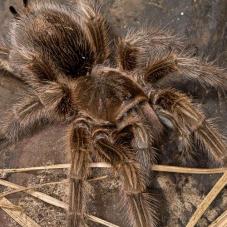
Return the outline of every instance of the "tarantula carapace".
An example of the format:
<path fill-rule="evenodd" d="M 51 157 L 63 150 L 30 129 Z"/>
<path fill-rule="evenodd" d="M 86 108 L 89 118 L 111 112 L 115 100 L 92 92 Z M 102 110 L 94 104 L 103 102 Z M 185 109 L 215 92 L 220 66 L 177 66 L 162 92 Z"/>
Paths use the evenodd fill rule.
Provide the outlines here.
<path fill-rule="evenodd" d="M 67 2 L 63 5 L 48 1 L 34 1 L 30 3 L 24 0 L 24 9 L 20 11 L 11 6 L 10 10 L 15 17 L 10 30 L 10 45 L 1 48 L 1 52 L 9 57 L 0 61 L 1 67 L 9 71 L 26 83 L 29 89 L 28 95 L 19 103 L 12 107 L 11 113 L 2 126 L 2 135 L 0 141 L 1 149 L 51 123 L 65 122 L 69 125 L 68 136 L 68 149 L 71 155 L 70 188 L 70 198 L 68 216 L 68 227 L 75 227 L 86 226 L 86 213 L 87 203 L 91 190 L 91 186 L 87 180 L 90 174 L 89 163 L 96 161 L 102 161 L 110 163 L 118 179 L 128 226 L 139 227 L 146 227 L 157 226 L 158 220 L 158 203 L 155 197 L 147 190 L 150 184 L 149 171 L 150 165 L 155 163 L 159 148 L 166 141 L 162 140 L 164 130 L 175 132 L 178 146 L 179 160 L 188 160 L 197 155 L 193 149 L 195 145 L 206 152 L 212 161 L 222 165 L 226 147 L 224 140 L 217 130 L 206 118 L 202 111 L 183 93 L 173 88 L 171 84 L 167 87 L 162 87 L 159 82 L 163 80 L 174 80 L 176 74 L 182 78 L 197 81 L 204 86 L 208 86 L 222 90 L 227 88 L 226 72 L 183 51 L 184 47 L 180 40 L 167 31 L 152 28 L 135 32 L 130 30 L 125 37 L 115 39 L 116 49 L 111 41 L 108 23 L 100 13 L 100 8 L 92 1 L 83 1 Z"/>

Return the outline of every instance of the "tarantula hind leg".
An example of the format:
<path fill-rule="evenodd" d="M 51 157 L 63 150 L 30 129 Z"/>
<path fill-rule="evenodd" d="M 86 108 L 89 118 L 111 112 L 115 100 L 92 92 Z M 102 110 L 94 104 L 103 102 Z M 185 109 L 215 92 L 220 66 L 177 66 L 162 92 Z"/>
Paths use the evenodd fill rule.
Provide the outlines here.
<path fill-rule="evenodd" d="M 91 163 L 91 157 L 89 152 L 90 136 L 90 130 L 88 124 L 82 120 L 76 120 L 73 125 L 69 132 L 69 147 L 71 155 L 70 185 L 69 207 L 68 216 L 68 227 L 82 227 L 86 226 L 86 212 L 88 199 L 91 192 L 91 187 L 87 180 L 90 173 L 89 170 L 89 163 Z"/>
<path fill-rule="evenodd" d="M 192 157 L 197 155 L 193 149 L 193 144 L 197 145 L 203 150 L 207 152 L 209 159 L 213 161 L 214 164 L 222 165 L 227 153 L 226 152 L 226 147 L 227 149 L 225 138 L 221 135 L 213 124 L 208 120 L 206 118 L 202 111 L 199 108 L 192 104 L 191 100 L 185 95 L 173 89 L 165 89 L 156 91 L 154 95 L 151 95 L 151 101 L 154 107 L 156 113 L 159 117 L 163 124 L 164 124 L 169 128 L 175 130 L 178 136 L 178 148 L 181 152 L 180 159 L 188 161 L 186 157 Z"/>
<path fill-rule="evenodd" d="M 110 163 L 113 167 L 115 173 L 119 180 L 122 200 L 120 202 L 122 206 L 125 220 L 124 220 L 127 224 L 127 226 L 138 227 L 156 227 L 158 220 L 158 203 L 155 197 L 151 193 L 147 192 L 147 187 L 149 179 L 147 172 L 143 171 L 142 167 L 136 160 L 136 154 L 124 145 L 119 144 L 113 142 L 110 136 L 105 131 L 101 132 L 99 129 L 98 135 L 94 136 L 96 137 L 95 141 L 94 148 L 98 153 L 99 157 L 104 161 Z"/>

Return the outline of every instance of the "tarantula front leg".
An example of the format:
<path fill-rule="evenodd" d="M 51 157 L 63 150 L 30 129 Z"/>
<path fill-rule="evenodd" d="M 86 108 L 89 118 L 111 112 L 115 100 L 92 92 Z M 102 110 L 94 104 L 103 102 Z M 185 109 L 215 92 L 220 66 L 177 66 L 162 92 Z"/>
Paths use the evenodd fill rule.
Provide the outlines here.
<path fill-rule="evenodd" d="M 45 109 L 43 105 L 40 101 L 37 96 L 29 95 L 13 107 L 2 121 L 1 127 L 0 150 L 17 141 L 22 138 L 39 129 L 46 124 L 50 123 L 50 118 L 48 113 Z"/>
<path fill-rule="evenodd" d="M 116 143 L 113 141 L 106 131 L 100 131 L 93 137 L 95 137 L 94 147 L 97 151 L 100 158 L 105 161 L 109 162 L 113 167 L 115 174 L 118 176 L 121 187 L 122 198 L 121 202 L 123 206 L 126 210 L 126 216 L 127 222 L 130 226 L 137 227 L 152 227 L 156 226 L 158 217 L 157 213 L 158 203 L 152 195 L 152 194 L 147 192 L 148 178 L 148 173 L 143 171 L 141 164 L 136 160 L 136 156 L 135 151 L 130 150 L 127 146 Z"/>
<path fill-rule="evenodd" d="M 153 28 L 151 29 L 143 29 L 136 31 L 132 30 L 127 33 L 125 37 L 119 39 L 117 45 L 117 65 L 121 70 L 130 71 L 146 66 L 147 59 L 152 55 L 153 56 L 159 55 L 160 52 L 166 50 L 174 49 L 178 50 L 182 48 L 182 42 L 170 32 L 166 30 L 158 28 Z"/>
<path fill-rule="evenodd" d="M 164 78 L 167 83 L 172 80 L 175 80 L 180 77 L 173 77 L 176 75 L 170 73 L 178 73 L 183 78 L 199 82 L 203 86 L 208 87 L 206 86 L 212 87 L 216 89 L 227 90 L 227 81 L 226 83 L 227 75 L 223 69 L 213 65 L 214 64 L 202 60 L 196 57 L 191 56 L 191 54 L 186 54 L 177 52 L 177 51 L 168 50 L 166 51 L 161 51 L 154 57 L 150 58 L 146 66 L 143 70 L 142 76 L 144 83 L 151 83 L 154 85 L 158 85 Z"/>
<path fill-rule="evenodd" d="M 87 179 L 90 173 L 89 170 L 89 163 L 91 163 L 90 143 L 91 138 L 90 133 L 90 128 L 86 120 L 82 119 L 78 119 L 73 125 L 69 132 L 69 147 L 71 155 L 71 159 L 70 182 L 70 196 L 69 200 L 68 223 L 68 227 L 82 227 L 86 226 L 86 212 L 88 199 L 91 192 L 91 187 L 88 182 Z"/>
<path fill-rule="evenodd" d="M 213 160 L 219 164 L 222 164 L 224 159 L 226 155 L 226 146 L 225 139 L 220 135 L 218 131 L 212 123 L 208 120 L 206 118 L 202 111 L 199 108 L 192 104 L 191 100 L 185 95 L 173 89 L 166 89 L 162 90 L 156 91 L 151 95 L 151 101 L 157 114 L 162 122 L 168 127 L 176 131 L 179 137 L 179 144 L 178 148 L 182 154 L 181 160 L 191 156 L 192 152 L 192 146 L 194 141 L 203 149 L 207 152 L 209 157 Z"/>
<path fill-rule="evenodd" d="M 120 38 L 118 39 L 117 48 L 117 64 L 120 69 L 126 71 L 133 71 L 139 65 L 142 60 L 144 60 L 145 54 L 147 50 L 148 44 L 148 35 L 145 31 L 141 31 L 135 32 L 136 31 L 131 31 L 127 33 L 127 34 L 124 38 Z"/>
<path fill-rule="evenodd" d="M 19 103 L 15 104 L 6 116 L 2 121 L 1 125 L 0 150 L 17 141 L 38 130 L 43 127 L 52 124 L 50 123 L 65 122 L 72 121 L 75 115 L 75 110 L 72 109 L 70 101 L 69 94 L 66 88 L 64 89 L 59 85 L 57 84 L 47 85 L 48 86 L 41 87 L 37 94 L 27 94 Z"/>

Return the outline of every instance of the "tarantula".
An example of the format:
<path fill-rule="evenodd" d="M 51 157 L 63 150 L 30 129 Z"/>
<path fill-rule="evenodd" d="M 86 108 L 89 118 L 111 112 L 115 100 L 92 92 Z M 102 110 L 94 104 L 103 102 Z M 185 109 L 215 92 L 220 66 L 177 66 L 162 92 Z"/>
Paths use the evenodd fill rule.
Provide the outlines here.
<path fill-rule="evenodd" d="M 126 36 L 116 39 L 115 51 L 111 43 L 110 28 L 105 18 L 101 15 L 99 6 L 92 1 L 85 0 L 62 4 L 49 1 L 35 1 L 30 3 L 23 0 L 24 8 L 19 12 L 11 5 L 10 10 L 14 17 L 10 31 L 10 46 L 1 46 L 1 53 L 8 55 L 6 59 L 1 58 L 0 63 L 2 68 L 12 73 L 26 84 L 29 89 L 27 96 L 17 104 L 12 106 L 11 113 L 2 126 L 2 135 L 0 139 L 0 145 L 1 149 L 35 132 L 42 127 L 52 123 L 66 122 L 69 126 L 68 133 L 68 149 L 71 155 L 70 186 L 70 194 L 68 216 L 68 227 L 75 227 L 86 226 L 86 215 L 87 203 L 91 190 L 91 186 L 87 180 L 90 174 L 89 163 L 96 161 L 102 161 L 110 163 L 115 174 L 118 178 L 120 190 L 122 194 L 122 203 L 126 211 L 126 219 L 129 225 L 135 227 L 146 227 L 157 226 L 158 220 L 158 203 L 155 197 L 147 190 L 150 183 L 149 173 L 150 165 L 155 163 L 158 154 L 158 150 L 163 143 L 164 131 L 170 131 L 175 133 L 179 160 L 189 160 L 196 156 L 194 149 L 195 144 L 205 152 L 213 162 L 222 165 L 226 147 L 225 141 L 201 110 L 191 100 L 188 96 L 172 87 L 170 82 L 168 87 L 163 87 L 160 83 L 164 78 L 167 82 L 175 79 L 178 73 L 179 78 L 197 81 L 202 85 L 224 90 L 227 88 L 226 74 L 223 70 L 192 56 L 189 52 L 183 52 L 184 47 L 180 40 L 170 33 L 164 30 L 151 28 L 138 31 L 129 31 Z"/>

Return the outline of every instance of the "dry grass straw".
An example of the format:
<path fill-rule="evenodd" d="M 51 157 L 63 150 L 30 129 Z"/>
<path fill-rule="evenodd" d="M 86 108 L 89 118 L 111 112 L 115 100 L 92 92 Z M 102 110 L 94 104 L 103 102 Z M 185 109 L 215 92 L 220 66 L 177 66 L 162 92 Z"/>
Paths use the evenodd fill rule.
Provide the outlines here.
<path fill-rule="evenodd" d="M 151 167 L 153 171 L 162 172 L 180 173 L 189 174 L 215 174 L 227 172 L 227 168 L 217 168 L 209 169 L 193 168 L 179 167 L 175 166 L 159 165 L 154 165 Z M 46 170 L 65 169 L 66 169 L 70 168 L 70 164 L 56 164 L 58 165 L 54 165 L 35 167 L 26 168 L 8 169 L 0 169 L 0 175 L 3 175 L 11 173 L 32 172 L 30 171 Z M 101 162 L 97 162 L 99 163 L 91 163 L 90 166 L 92 168 L 111 168 L 111 165 L 107 163 Z"/>
<path fill-rule="evenodd" d="M 178 173 L 191 174 L 218 174 L 223 173 L 222 177 L 218 181 L 212 189 L 200 204 L 188 223 L 186 227 L 191 227 L 195 226 L 198 221 L 207 209 L 227 183 L 227 168 L 204 169 L 194 168 L 188 168 L 172 166 L 157 165 L 153 165 L 152 168 L 153 171 L 164 172 Z M 4 180 L 0 180 L 0 185 L 5 186 L 16 190 L 5 192 L 0 194 L 0 200 L 4 196 L 14 193 L 23 191 L 45 202 L 55 206 L 60 207 L 67 210 L 68 205 L 65 203 L 50 196 L 40 192 L 34 191 L 34 189 L 47 185 L 61 183 L 66 183 L 66 181 L 58 182 L 53 182 L 35 186 L 31 187 L 26 187 L 20 186 Z M 71 168 L 69 164 L 60 164 L 58 165 L 54 165 L 37 167 L 14 169 L 0 169 L 0 174 L 5 175 L 3 174 L 35 171 L 40 170 L 63 169 Z M 227 222 L 227 212 L 224 212 L 215 222 L 210 225 L 210 227 L 225 227 Z M 120 227 L 101 219 L 91 215 L 87 215 L 88 219 L 92 221 L 103 225 L 109 227 Z M 89 166 L 92 168 L 109 168 L 112 166 L 107 163 L 93 163 Z M 106 178 L 108 176 L 102 176 L 94 179 L 90 179 L 90 181 L 97 180 L 101 180 Z M 10 210 L 7 208 L 3 208 L 1 209 L 5 209 Z M 21 226 L 26 226 L 25 224 Z"/>
<path fill-rule="evenodd" d="M 16 206 L 10 202 L 10 201 L 5 198 L 1 198 L 0 201 L 0 207 L 15 221 L 20 225 L 23 227 L 41 227 L 37 223 L 25 214 L 20 207 Z"/>
<path fill-rule="evenodd" d="M 191 227 L 195 226 L 198 221 L 202 216 L 210 205 L 221 191 L 225 186 L 227 183 L 227 172 L 222 175 L 222 176 L 214 186 L 212 189 L 204 199 L 198 207 L 197 209 L 191 218 L 186 227 Z"/>
<path fill-rule="evenodd" d="M 96 217 L 92 215 L 87 215 L 87 216 L 89 220 L 103 225 L 109 227 L 119 227 L 119 226 L 106 221 L 102 219 Z"/>
<path fill-rule="evenodd" d="M 227 168 L 213 168 L 209 169 L 201 168 L 191 168 L 181 167 L 171 166 L 159 165 L 156 165 L 152 166 L 152 168 L 153 171 L 162 172 L 176 173 L 191 174 L 218 174 L 227 172 Z"/>
<path fill-rule="evenodd" d="M 70 168 L 70 164 L 60 164 L 56 165 L 52 165 L 36 167 L 24 168 L 8 169 L 0 169 L 0 175 L 4 176 L 6 174 L 13 173 L 17 173 L 26 172 L 42 170 L 42 171 L 46 170 L 63 169 Z"/>
<path fill-rule="evenodd" d="M 64 209 L 67 209 L 67 204 L 50 196 L 43 193 L 32 190 L 27 190 L 27 188 L 10 182 L 4 180 L 0 180 L 0 185 L 14 189 L 18 190 L 22 190 L 28 194 L 45 202 L 55 206 L 60 207 Z"/>
<path fill-rule="evenodd" d="M 66 169 L 70 168 L 70 164 L 58 164 L 56 165 L 52 165 L 36 167 L 23 168 L 9 169 L 0 169 L 0 177 L 1 175 L 4 176 L 5 174 L 16 173 L 20 173 L 24 172 L 37 171 L 41 170 L 42 171 L 49 170 L 62 169 Z M 95 163 L 91 163 L 90 166 L 92 168 L 110 168 L 111 166 L 110 164 L 102 162 L 99 162 Z"/>
<path fill-rule="evenodd" d="M 53 182 L 42 184 L 37 185 L 29 187 L 25 187 L 0 179 L 0 185 L 11 188 L 16 190 L 4 192 L 0 194 L 0 207 L 9 215 L 19 224 L 24 227 L 37 227 L 40 225 L 31 225 L 34 221 L 28 217 L 23 213 L 22 217 L 17 217 L 17 216 L 18 209 L 21 215 L 21 210 L 23 209 L 18 206 L 15 206 L 11 203 L 4 197 L 2 196 L 6 196 L 17 192 L 26 192 L 26 193 L 47 203 L 64 209 L 65 210 L 67 210 L 68 206 L 67 204 L 50 196 L 40 192 L 34 191 L 34 189 L 49 185 L 57 184 L 68 183 L 68 180 L 64 180 L 59 182 Z M 118 226 L 106 221 L 92 215 L 87 215 L 88 219 L 95 222 L 103 225 L 109 227 L 120 227 Z M 107 176 L 103 176 L 99 177 L 90 179 L 88 180 L 91 181 L 102 180 L 107 178 Z M 25 221 L 25 218 L 27 218 L 28 222 Z M 4 201 L 4 203 L 1 203 L 1 201 Z M 5 201 L 8 201 L 7 204 Z"/>
<path fill-rule="evenodd" d="M 210 225 L 208 226 L 211 227 L 226 227 L 227 225 L 227 211 L 226 211 L 221 215 Z"/>
<path fill-rule="evenodd" d="M 43 187 L 46 186 L 60 184 L 68 183 L 70 181 L 66 180 L 62 180 L 64 181 L 53 182 L 41 184 L 36 185 L 28 187 L 23 187 L 13 190 L 5 191 L 1 193 L 0 194 L 0 199 L 7 196 L 15 193 L 22 192 Z M 8 184 L 12 186 L 12 183 L 11 183 L 7 181 L 1 181 L 0 179 L 0 184 L 6 184 L 3 186 L 6 186 Z"/>
<path fill-rule="evenodd" d="M 0 185 L 8 187 L 19 190 L 22 190 L 27 193 L 33 196 L 34 197 L 39 199 L 49 204 L 53 205 L 57 207 L 64 208 L 62 209 L 67 210 L 68 209 L 68 205 L 62 201 L 61 201 L 43 193 L 32 190 L 32 192 L 30 188 L 28 188 L 9 182 L 4 180 L 0 180 Z M 108 227 L 120 227 L 111 223 L 96 217 L 92 215 L 88 215 L 87 213 L 87 218 L 90 220 Z M 31 227 L 28 225 L 22 225 L 20 226 L 27 227 Z M 2 207 L 2 209 L 6 209 L 4 208 Z M 1 199 L 6 199 L 4 198 L 3 198 Z M 36 225 L 33 226 L 36 227 Z M 102 179 L 104 178 L 103 176 Z M 20 222 L 19 224 L 21 224 Z M 8 209 L 7 210 L 8 212 Z"/>
<path fill-rule="evenodd" d="M 20 192 L 24 192 L 30 190 L 32 190 L 46 186 L 61 184 L 68 184 L 69 182 L 69 180 L 67 179 L 65 180 L 54 182 L 45 183 L 32 186 L 27 187 L 23 187 L 13 190 L 5 191 L 1 193 L 0 194 L 0 199 L 9 195 Z M 87 181 L 91 182 L 105 179 L 108 177 L 106 174 L 105 176 L 101 176 L 96 178 L 92 178 Z M 12 183 L 3 180 L 2 182 L 0 179 L 0 186 L 1 184 L 5 184 L 4 186 L 8 185 L 6 184 L 12 185 Z"/>

